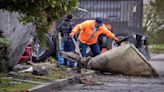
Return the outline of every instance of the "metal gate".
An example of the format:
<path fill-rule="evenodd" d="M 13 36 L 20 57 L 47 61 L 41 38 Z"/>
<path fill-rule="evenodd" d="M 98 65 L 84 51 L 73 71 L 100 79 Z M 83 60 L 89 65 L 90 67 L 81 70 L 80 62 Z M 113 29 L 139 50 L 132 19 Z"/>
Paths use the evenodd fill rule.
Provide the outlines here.
<path fill-rule="evenodd" d="M 114 33 L 125 32 L 139 34 L 143 34 L 142 29 L 142 24 L 143 0 L 79 0 L 80 6 L 78 6 L 82 9 L 88 10 L 86 11 L 88 12 L 84 11 L 77 11 L 74 14 L 76 20 L 79 20 L 75 22 L 78 23 L 88 19 L 93 19 L 96 17 L 102 17 L 104 22 L 104 23 L 108 23 L 112 25 L 112 30 L 113 28 Z"/>

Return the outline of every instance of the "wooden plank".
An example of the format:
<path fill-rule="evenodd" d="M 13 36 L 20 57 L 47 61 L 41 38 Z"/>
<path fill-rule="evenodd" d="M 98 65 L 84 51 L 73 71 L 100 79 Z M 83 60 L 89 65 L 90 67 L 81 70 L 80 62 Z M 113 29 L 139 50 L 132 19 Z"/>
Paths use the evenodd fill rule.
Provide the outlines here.
<path fill-rule="evenodd" d="M 15 79 L 11 77 L 7 77 L 5 78 L 0 78 L 3 79 L 12 80 L 16 81 L 29 83 L 36 84 L 44 84 L 45 85 L 49 83 L 46 83 L 36 81 L 26 80 L 19 79 Z"/>

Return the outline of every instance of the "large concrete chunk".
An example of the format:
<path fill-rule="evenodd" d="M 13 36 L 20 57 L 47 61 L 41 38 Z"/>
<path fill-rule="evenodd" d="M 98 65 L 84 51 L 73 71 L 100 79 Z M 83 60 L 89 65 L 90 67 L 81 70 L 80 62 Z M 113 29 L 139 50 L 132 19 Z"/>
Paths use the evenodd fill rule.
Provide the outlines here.
<path fill-rule="evenodd" d="M 145 57 L 132 45 L 128 44 L 129 45 L 124 45 L 113 49 L 99 55 L 95 57 L 90 59 L 89 63 L 88 63 L 91 68 L 95 70 L 106 72 L 110 72 L 116 74 L 120 74 L 136 76 L 157 76 L 157 74 L 156 72 L 147 61 Z"/>

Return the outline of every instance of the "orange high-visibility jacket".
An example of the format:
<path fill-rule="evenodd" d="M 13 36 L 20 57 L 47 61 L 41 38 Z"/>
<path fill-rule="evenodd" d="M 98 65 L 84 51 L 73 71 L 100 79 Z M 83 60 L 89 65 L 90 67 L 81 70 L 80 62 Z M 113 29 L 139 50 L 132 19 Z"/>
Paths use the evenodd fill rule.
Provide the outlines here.
<path fill-rule="evenodd" d="M 97 41 L 100 34 L 103 34 L 110 38 L 113 38 L 114 36 L 114 34 L 106 28 L 104 24 L 102 25 L 104 26 L 100 26 L 96 32 L 94 32 L 95 20 L 89 20 L 82 22 L 82 23 L 77 25 L 73 28 L 72 32 L 75 34 L 79 32 L 80 32 L 79 36 L 78 37 L 79 41 L 83 43 L 85 43 L 89 45 L 95 44 Z"/>
<path fill-rule="evenodd" d="M 109 24 L 105 24 L 105 26 L 106 26 L 108 30 L 112 30 L 112 26 Z"/>

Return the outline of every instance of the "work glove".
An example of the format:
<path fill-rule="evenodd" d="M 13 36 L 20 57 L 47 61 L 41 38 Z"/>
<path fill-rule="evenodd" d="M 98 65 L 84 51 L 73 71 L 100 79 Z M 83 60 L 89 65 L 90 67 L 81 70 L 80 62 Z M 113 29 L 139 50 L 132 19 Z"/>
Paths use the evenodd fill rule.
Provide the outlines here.
<path fill-rule="evenodd" d="M 119 47 L 121 43 L 127 40 L 129 36 L 128 36 L 126 37 L 125 37 L 121 39 L 120 38 L 118 42 L 116 42 L 116 43 Z"/>
<path fill-rule="evenodd" d="M 116 43 L 120 41 L 119 40 L 117 37 L 113 37 L 113 39 L 114 39 Z"/>
<path fill-rule="evenodd" d="M 72 31 L 70 34 L 69 34 L 71 38 L 75 35 Z"/>

